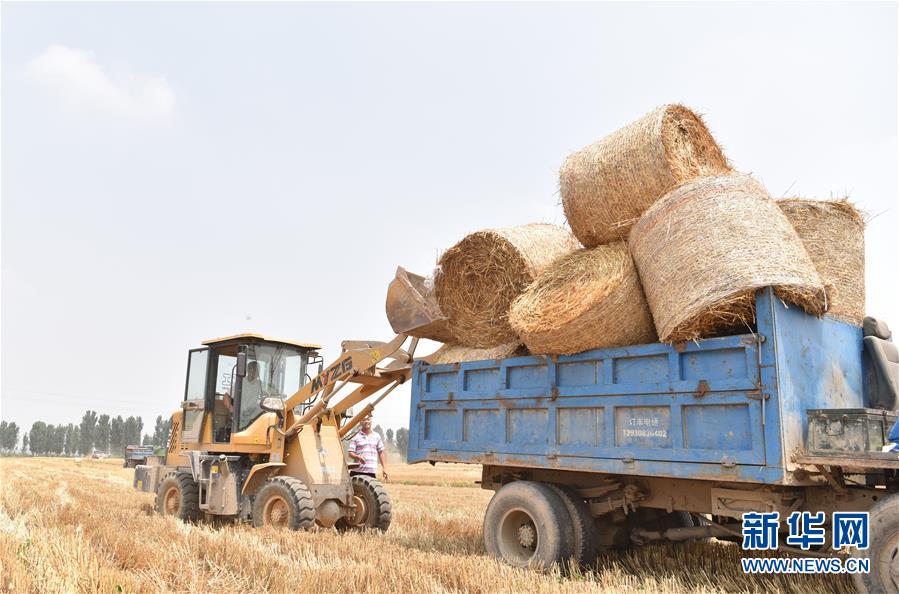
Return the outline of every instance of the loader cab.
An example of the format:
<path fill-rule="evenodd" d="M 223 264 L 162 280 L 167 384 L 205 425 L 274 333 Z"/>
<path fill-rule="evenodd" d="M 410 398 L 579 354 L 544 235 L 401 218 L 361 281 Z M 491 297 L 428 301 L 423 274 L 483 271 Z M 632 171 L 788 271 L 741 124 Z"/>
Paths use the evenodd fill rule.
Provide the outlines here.
<path fill-rule="evenodd" d="M 270 338 L 257 334 L 242 334 L 204 341 L 204 348 L 190 350 L 183 408 L 182 443 L 199 443 L 208 439 L 215 443 L 230 443 L 232 433 L 244 431 L 263 413 L 261 402 L 263 398 L 270 397 L 284 399 L 294 394 L 308 380 L 307 369 L 311 358 L 317 357 L 318 345 Z"/>

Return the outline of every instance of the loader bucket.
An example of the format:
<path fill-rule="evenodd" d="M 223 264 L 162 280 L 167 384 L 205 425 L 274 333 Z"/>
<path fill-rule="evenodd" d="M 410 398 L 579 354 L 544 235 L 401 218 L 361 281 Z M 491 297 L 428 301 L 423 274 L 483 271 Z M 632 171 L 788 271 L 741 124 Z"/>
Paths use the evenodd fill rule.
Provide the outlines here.
<path fill-rule="evenodd" d="M 426 286 L 424 277 L 410 272 L 399 266 L 395 278 L 388 287 L 386 303 L 386 313 L 391 326 L 395 332 L 442 342 L 452 341 L 452 337 L 447 326 L 447 319 L 441 312 L 432 291 Z"/>

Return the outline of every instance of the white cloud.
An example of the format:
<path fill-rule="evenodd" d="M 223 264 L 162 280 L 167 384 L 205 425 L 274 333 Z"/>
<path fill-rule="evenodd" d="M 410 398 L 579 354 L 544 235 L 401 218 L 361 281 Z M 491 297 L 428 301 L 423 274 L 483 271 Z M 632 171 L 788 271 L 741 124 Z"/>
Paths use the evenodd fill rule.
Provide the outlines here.
<path fill-rule="evenodd" d="M 175 104 L 175 93 L 164 77 L 132 74 L 112 77 L 97 63 L 93 52 L 53 44 L 27 64 L 27 70 L 29 77 L 53 96 L 65 109 L 80 115 L 102 115 L 141 124 L 165 123 L 173 116 Z"/>

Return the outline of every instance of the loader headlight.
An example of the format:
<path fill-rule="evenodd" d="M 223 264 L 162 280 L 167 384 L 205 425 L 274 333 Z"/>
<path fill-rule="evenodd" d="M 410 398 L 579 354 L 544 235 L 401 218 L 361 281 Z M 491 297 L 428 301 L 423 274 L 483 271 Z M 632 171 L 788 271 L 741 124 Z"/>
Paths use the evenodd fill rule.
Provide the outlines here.
<path fill-rule="evenodd" d="M 282 399 L 273 397 L 265 397 L 261 402 L 261 408 L 266 411 L 271 412 L 275 412 L 281 414 L 284 410 L 284 403 Z"/>

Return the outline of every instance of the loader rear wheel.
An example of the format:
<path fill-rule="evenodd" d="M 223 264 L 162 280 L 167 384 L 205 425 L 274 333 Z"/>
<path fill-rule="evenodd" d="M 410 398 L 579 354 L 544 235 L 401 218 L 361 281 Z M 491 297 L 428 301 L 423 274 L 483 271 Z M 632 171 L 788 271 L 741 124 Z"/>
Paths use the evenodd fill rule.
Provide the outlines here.
<path fill-rule="evenodd" d="M 573 557 L 577 562 L 583 565 L 590 565 L 596 557 L 596 537 L 594 521 L 586 502 L 575 490 L 567 486 L 548 484 L 548 486 L 556 492 L 567 511 L 569 519 L 572 525 L 574 542 Z"/>
<path fill-rule="evenodd" d="M 352 529 L 363 529 L 367 528 L 386 531 L 392 520 L 392 503 L 389 496 L 383 486 L 377 479 L 364 475 L 356 475 L 351 478 L 354 493 L 353 502 L 356 510 L 353 517 L 342 518 L 337 524 L 337 528 L 341 530 Z"/>
<path fill-rule="evenodd" d="M 160 515 L 176 517 L 182 521 L 193 522 L 198 520 L 200 516 L 199 503 L 199 493 L 198 486 L 190 473 L 179 471 L 168 474 L 162 481 L 157 489 L 155 508 Z"/>
<path fill-rule="evenodd" d="M 571 558 L 574 548 L 574 537 L 572 525 L 568 512 L 556 491 L 545 484 L 528 481 L 515 481 L 504 486 L 495 493 L 485 512 L 483 532 L 486 550 L 489 554 L 517 567 L 532 567 L 545 570 L 556 564 L 560 564 Z"/>
<path fill-rule="evenodd" d="M 852 549 L 857 558 L 868 558 L 870 562 L 870 572 L 853 574 L 853 580 L 858 592 L 869 594 L 886 594 L 899 591 L 899 494 L 895 494 L 880 501 L 869 510 L 869 548 L 865 550 Z"/>
<path fill-rule="evenodd" d="M 277 529 L 304 530 L 309 529 L 314 525 L 315 513 L 311 494 L 307 486 L 300 480 L 292 477 L 282 476 L 276 476 L 268 481 L 259 491 L 254 500 L 252 511 L 253 526 L 258 527 L 268 526 Z"/>

